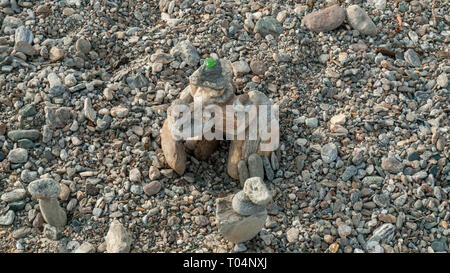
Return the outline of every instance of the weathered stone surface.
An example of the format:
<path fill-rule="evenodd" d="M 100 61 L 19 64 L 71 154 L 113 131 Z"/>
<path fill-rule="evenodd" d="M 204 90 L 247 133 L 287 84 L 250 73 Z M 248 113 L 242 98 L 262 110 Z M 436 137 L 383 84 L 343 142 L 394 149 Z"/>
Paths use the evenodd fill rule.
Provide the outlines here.
<path fill-rule="evenodd" d="M 181 58 L 184 62 L 190 66 L 195 67 L 197 66 L 200 60 L 200 57 L 196 49 L 191 43 L 189 40 L 184 40 L 179 42 L 171 49 L 170 54 L 175 57 L 181 57 Z"/>
<path fill-rule="evenodd" d="M 272 201 L 272 196 L 270 192 L 267 188 L 263 181 L 263 179 L 259 177 L 252 177 L 248 179 L 247 179 L 244 186 L 244 192 L 254 204 L 261 205 L 263 206 L 268 204 L 268 203 Z"/>
<path fill-rule="evenodd" d="M 239 214 L 247 216 L 247 215 L 251 215 L 256 214 L 265 210 L 264 206 L 259 205 L 255 205 L 245 194 L 243 191 L 239 191 L 239 192 L 235 194 L 232 200 L 232 206 L 233 210 Z"/>
<path fill-rule="evenodd" d="M 203 138 L 203 139 L 198 141 L 194 140 L 187 140 L 185 143 L 185 147 L 192 152 L 193 152 L 196 158 L 203 161 L 207 160 L 211 155 L 217 148 L 219 144 L 219 140 L 213 140 L 209 141 Z"/>
<path fill-rule="evenodd" d="M 344 9 L 338 5 L 333 5 L 333 6 L 317 11 L 308 14 L 303 18 L 302 23 L 309 29 L 315 32 L 327 32 L 335 29 L 339 27 L 343 22 L 345 18 L 346 14 Z"/>
<path fill-rule="evenodd" d="M 118 221 L 114 220 L 111 224 L 108 232 L 105 238 L 106 243 L 106 247 L 107 253 L 127 253 L 130 251 L 132 239 L 131 236 L 124 226 Z"/>
<path fill-rule="evenodd" d="M 219 231 L 226 240 L 236 243 L 238 243 L 250 240 L 258 234 L 264 226 L 267 216 L 267 209 L 257 214 L 249 216 L 243 216 L 235 212 L 232 208 L 232 195 L 229 196 L 224 198 L 218 198 L 216 201 L 216 218 Z"/>

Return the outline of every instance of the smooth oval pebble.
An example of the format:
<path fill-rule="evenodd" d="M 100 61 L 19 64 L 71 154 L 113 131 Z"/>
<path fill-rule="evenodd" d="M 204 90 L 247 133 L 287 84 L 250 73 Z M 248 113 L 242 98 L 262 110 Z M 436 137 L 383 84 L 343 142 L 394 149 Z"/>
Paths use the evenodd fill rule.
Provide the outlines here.
<path fill-rule="evenodd" d="M 339 27 L 343 22 L 345 18 L 345 10 L 338 5 L 333 5 L 333 6 L 317 11 L 308 14 L 303 18 L 302 23 L 310 30 L 317 32 L 327 32 L 335 29 Z"/>

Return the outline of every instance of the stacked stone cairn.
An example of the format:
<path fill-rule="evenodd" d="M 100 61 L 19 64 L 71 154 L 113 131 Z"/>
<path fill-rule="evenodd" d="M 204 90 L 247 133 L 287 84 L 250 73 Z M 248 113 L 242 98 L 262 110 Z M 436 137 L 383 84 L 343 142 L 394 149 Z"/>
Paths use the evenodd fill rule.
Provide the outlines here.
<path fill-rule="evenodd" d="M 203 109 L 210 105 L 216 105 L 222 108 L 223 118 L 223 128 L 214 128 L 214 130 L 224 134 L 223 139 L 231 141 L 227 165 L 227 173 L 233 178 L 239 180 L 243 189 L 235 194 L 216 200 L 216 215 L 219 231 L 227 240 L 237 243 L 249 240 L 258 234 L 263 227 L 267 217 L 267 211 L 265 207 L 272 199 L 271 194 L 264 183 L 264 176 L 270 181 L 274 178 L 274 171 L 278 170 L 279 164 L 275 151 L 261 151 L 260 145 L 262 141 L 258 131 L 256 139 L 250 139 L 249 124 L 258 120 L 258 113 L 244 112 L 245 118 L 245 124 L 239 123 L 236 112 L 246 107 L 264 105 L 268 105 L 268 124 L 271 119 L 270 111 L 273 104 L 266 95 L 258 91 L 250 91 L 239 96 L 235 96 L 235 88 L 232 82 L 232 70 L 231 63 L 225 59 L 217 60 L 208 58 L 189 78 L 189 84 L 181 93 L 179 98 L 172 102 L 167 111 L 167 117 L 161 130 L 161 145 L 167 164 L 180 175 L 184 174 L 186 167 L 187 152 L 200 160 L 207 160 L 218 147 L 219 140 L 207 140 L 202 137 L 202 132 L 197 132 L 192 125 L 193 136 L 188 139 L 176 139 L 172 133 L 171 126 L 180 116 L 173 110 L 176 105 L 188 105 L 191 112 L 191 125 L 195 124 L 194 103 L 201 100 Z M 232 106 L 233 114 L 227 113 L 227 106 Z M 245 139 L 238 139 L 238 135 L 244 133 Z M 228 124 L 233 124 L 233 130 L 230 130 Z M 266 128 L 272 128 L 269 123 Z"/>

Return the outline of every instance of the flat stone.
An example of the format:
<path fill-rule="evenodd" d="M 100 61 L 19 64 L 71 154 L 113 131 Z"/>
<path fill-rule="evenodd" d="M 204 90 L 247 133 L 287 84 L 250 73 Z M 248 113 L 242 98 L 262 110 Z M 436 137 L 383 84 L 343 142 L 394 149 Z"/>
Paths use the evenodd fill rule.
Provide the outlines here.
<path fill-rule="evenodd" d="M 232 209 L 232 200 L 233 196 L 231 195 L 224 198 L 218 198 L 216 201 L 216 218 L 218 229 L 222 236 L 227 240 L 235 243 L 239 243 L 247 241 L 253 238 L 261 231 L 265 224 L 267 216 L 267 210 L 250 216 L 244 216 L 237 213 Z"/>
<path fill-rule="evenodd" d="M 254 204 L 264 206 L 268 204 L 268 203 L 272 201 L 272 196 L 270 192 L 267 188 L 262 179 L 263 178 L 257 177 L 252 177 L 248 179 L 247 179 L 244 186 L 244 190 L 243 190 L 246 195 Z"/>
<path fill-rule="evenodd" d="M 346 14 L 344 9 L 338 5 L 333 5 L 333 6 L 317 11 L 308 14 L 303 18 L 302 23 L 310 30 L 317 32 L 327 32 L 335 29 L 339 27 L 343 22 L 345 18 Z"/>
<path fill-rule="evenodd" d="M 283 31 L 282 25 L 275 18 L 271 16 L 267 16 L 260 18 L 256 23 L 254 28 L 254 32 L 258 32 L 259 33 L 264 37 L 267 35 L 272 34 L 270 35 L 276 36 L 280 35 Z"/>
<path fill-rule="evenodd" d="M 379 176 L 366 176 L 368 177 L 364 177 L 364 179 L 362 181 L 363 185 L 367 186 L 374 185 L 380 186 L 384 184 L 384 178 Z"/>
<path fill-rule="evenodd" d="M 408 49 L 404 54 L 404 57 L 407 63 L 414 67 L 421 67 L 422 65 L 422 63 L 417 53 L 412 49 Z"/>

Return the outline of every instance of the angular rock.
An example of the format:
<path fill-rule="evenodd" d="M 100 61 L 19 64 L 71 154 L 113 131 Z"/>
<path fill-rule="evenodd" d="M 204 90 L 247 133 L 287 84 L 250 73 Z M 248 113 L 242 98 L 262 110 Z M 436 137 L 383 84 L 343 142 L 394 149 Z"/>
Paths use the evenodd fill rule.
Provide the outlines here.
<path fill-rule="evenodd" d="M 303 19 L 302 22 L 307 28 L 315 32 L 327 32 L 335 29 L 339 27 L 343 22 L 345 18 L 346 14 L 344 9 L 338 5 L 334 5 L 327 8 L 307 14 Z"/>
<path fill-rule="evenodd" d="M 412 49 L 408 49 L 404 54 L 404 57 L 406 61 L 407 62 L 412 66 L 417 67 L 421 67 L 422 65 L 422 63 L 417 53 Z"/>
<path fill-rule="evenodd" d="M 187 64 L 192 67 L 196 67 L 200 61 L 200 57 L 196 49 L 191 43 L 189 40 L 184 40 L 177 43 L 174 48 L 171 49 L 170 54 L 174 57 L 181 57 L 182 60 Z"/>
<path fill-rule="evenodd" d="M 267 16 L 260 18 L 256 23 L 254 28 L 254 32 L 258 32 L 259 33 L 264 37 L 270 34 L 276 37 L 276 36 L 280 35 L 283 31 L 282 25 L 276 19 L 271 16 Z"/>
<path fill-rule="evenodd" d="M 15 43 L 22 41 L 27 43 L 31 45 L 33 42 L 34 36 L 30 29 L 24 26 L 19 26 L 15 31 Z"/>
<path fill-rule="evenodd" d="M 251 69 L 250 68 L 248 64 L 244 60 L 240 60 L 232 63 L 233 72 L 235 76 L 236 77 L 240 77 L 250 72 Z"/>
<path fill-rule="evenodd" d="M 321 147 L 321 157 L 324 163 L 330 163 L 336 160 L 338 155 L 338 151 L 336 145 L 333 143 L 329 143 Z"/>
<path fill-rule="evenodd" d="M 403 171 L 404 165 L 402 162 L 393 157 L 384 157 L 383 159 L 382 157 L 381 168 L 384 170 L 395 174 Z"/>
<path fill-rule="evenodd" d="M 393 224 L 389 223 L 385 223 L 379 227 L 374 231 L 372 236 L 367 240 L 370 241 L 375 241 L 379 242 L 390 243 L 392 240 L 395 234 L 395 227 Z"/>
<path fill-rule="evenodd" d="M 46 106 L 44 110 L 45 112 L 46 122 L 49 127 L 54 128 L 63 128 L 72 122 L 72 111 L 70 108 L 66 107 L 62 107 Z"/>
<path fill-rule="evenodd" d="M 85 98 L 84 102 L 83 115 L 89 120 L 93 122 L 97 121 L 96 120 L 97 114 L 95 110 L 94 110 L 92 106 L 91 99 L 89 98 Z"/>
<path fill-rule="evenodd" d="M 244 160 L 239 161 L 237 168 L 238 167 L 239 178 L 240 184 L 243 187 L 245 183 L 245 182 L 249 177 L 249 172 L 247 166 L 247 165 Z"/>
<path fill-rule="evenodd" d="M 13 210 L 9 210 L 6 214 L 0 216 L 0 226 L 8 226 L 12 224 L 14 220 L 15 216 L 15 214 Z"/>
<path fill-rule="evenodd" d="M 132 239 L 131 236 L 124 226 L 117 220 L 114 220 L 111 224 L 108 232 L 105 238 L 106 243 L 106 247 L 107 253 L 127 253 L 130 251 Z"/>

